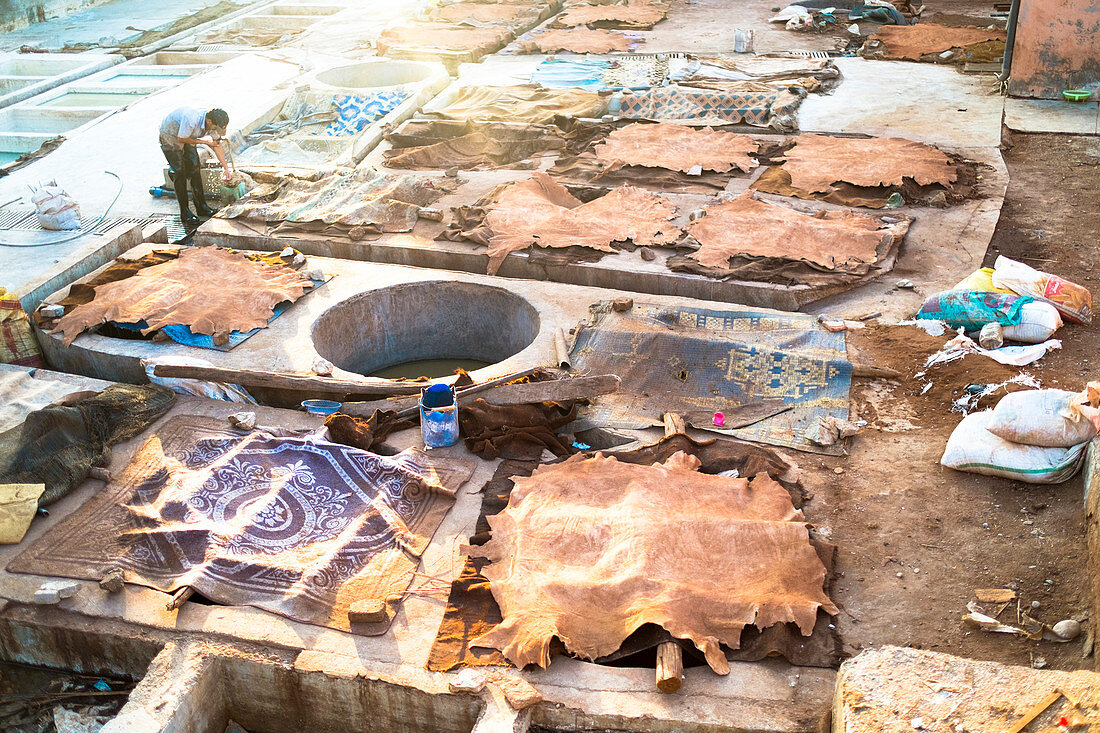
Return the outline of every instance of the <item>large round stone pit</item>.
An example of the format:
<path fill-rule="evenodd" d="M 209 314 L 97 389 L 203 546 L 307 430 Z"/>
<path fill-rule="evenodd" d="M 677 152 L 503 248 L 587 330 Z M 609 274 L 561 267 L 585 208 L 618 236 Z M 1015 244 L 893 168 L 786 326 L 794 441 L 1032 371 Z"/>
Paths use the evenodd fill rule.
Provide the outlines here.
<path fill-rule="evenodd" d="M 450 281 L 432 281 L 404 284 L 360 294 L 335 305 L 323 313 L 312 326 L 312 339 L 317 353 L 338 367 L 357 374 L 370 375 L 395 365 L 432 360 L 474 360 L 492 365 L 515 355 L 531 344 L 539 332 L 540 320 L 537 310 L 523 298 L 505 289 L 473 283 Z M 439 374 L 423 374 L 432 377 L 450 375 L 449 369 Z"/>

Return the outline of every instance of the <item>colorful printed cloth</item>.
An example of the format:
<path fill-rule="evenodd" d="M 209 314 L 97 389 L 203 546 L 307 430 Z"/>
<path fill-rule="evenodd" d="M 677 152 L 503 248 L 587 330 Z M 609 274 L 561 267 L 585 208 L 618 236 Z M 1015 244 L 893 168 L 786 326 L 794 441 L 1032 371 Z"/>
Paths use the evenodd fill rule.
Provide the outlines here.
<path fill-rule="evenodd" d="M 336 137 L 356 134 L 368 125 L 380 119 L 394 110 L 412 94 L 406 90 L 377 92 L 368 96 L 339 94 L 333 97 L 333 105 L 339 116 L 324 130 L 323 135 Z"/>
<path fill-rule="evenodd" d="M 822 447 L 807 440 L 802 433 L 825 416 L 847 419 L 852 365 L 847 359 L 844 334 L 827 332 L 812 315 L 753 310 L 718 311 L 683 307 L 664 307 L 635 303 L 631 312 L 617 313 L 605 302 L 593 306 L 594 319 L 580 330 L 571 353 L 571 362 L 578 373 L 620 375 L 622 382 L 619 392 L 596 399 L 570 428 L 575 432 L 592 427 L 635 429 L 661 424 L 661 414 L 671 411 L 691 419 L 696 427 L 730 434 L 738 438 L 819 453 L 843 454 L 843 446 Z M 694 415 L 707 415 L 767 400 L 780 400 L 791 409 L 743 428 L 730 430 L 713 426 L 709 420 L 694 422 Z"/>
<path fill-rule="evenodd" d="M 16 294 L 8 292 L 5 288 L 0 287 L 0 363 L 39 368 L 46 366 L 41 354 L 27 315 L 24 311 Z"/>
<path fill-rule="evenodd" d="M 122 568 L 127 581 L 170 592 L 187 585 L 219 604 L 255 606 L 302 622 L 367 633 L 383 633 L 388 622 L 372 629 L 350 627 L 347 613 L 350 603 L 373 598 L 395 607 L 409 584 L 422 553 L 453 503 L 454 490 L 470 476 L 474 462 L 431 458 L 416 449 L 388 458 L 312 437 L 276 437 L 262 431 L 243 436 L 207 418 L 180 416 L 160 427 L 138 452 L 123 474 L 101 495 L 54 528 L 9 566 L 10 571 L 97 579 L 110 567 Z"/>
<path fill-rule="evenodd" d="M 660 87 L 637 93 L 623 93 L 612 100 L 609 111 L 624 118 L 669 121 L 689 121 L 701 124 L 732 124 L 741 123 L 765 128 L 771 124 L 772 106 L 776 99 L 776 93 L 732 93 L 671 87 Z"/>

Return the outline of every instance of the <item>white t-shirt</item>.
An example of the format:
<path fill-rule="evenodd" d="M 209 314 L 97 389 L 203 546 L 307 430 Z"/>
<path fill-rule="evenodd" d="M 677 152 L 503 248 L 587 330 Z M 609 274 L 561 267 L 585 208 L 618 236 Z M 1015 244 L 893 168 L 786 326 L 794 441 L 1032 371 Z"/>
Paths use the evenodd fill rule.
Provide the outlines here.
<path fill-rule="evenodd" d="M 181 107 L 168 114 L 161 123 L 159 139 L 161 145 L 176 148 L 183 148 L 178 138 L 199 138 L 203 136 L 207 111 L 200 109 L 188 107 Z M 210 137 L 215 140 L 220 139 L 217 131 L 210 132 Z"/>

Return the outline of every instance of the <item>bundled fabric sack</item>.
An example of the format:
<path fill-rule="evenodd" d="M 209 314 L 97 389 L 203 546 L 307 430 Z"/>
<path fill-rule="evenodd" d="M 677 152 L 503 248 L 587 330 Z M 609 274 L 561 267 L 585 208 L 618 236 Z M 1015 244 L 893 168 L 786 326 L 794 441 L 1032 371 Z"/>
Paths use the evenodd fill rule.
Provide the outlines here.
<path fill-rule="evenodd" d="M 996 260 L 992 281 L 997 288 L 1004 288 L 1021 295 L 1027 295 L 1051 304 L 1070 322 L 1082 324 L 1091 324 L 1091 294 L 1088 289 L 1054 275 L 1042 272 L 1020 262 L 1015 261 L 1000 255 Z"/>
<path fill-rule="evenodd" d="M 995 435 L 1009 441 L 1040 447 L 1073 447 L 1091 440 L 1100 432 L 1100 382 L 1090 382 L 1085 391 L 1080 393 L 1051 389 L 1031 390 L 1011 393 L 1002 398 L 994 408 L 987 430 Z"/>
<path fill-rule="evenodd" d="M 1003 293 L 960 290 L 938 292 L 927 299 L 916 316 L 919 319 L 940 320 L 952 328 L 963 328 L 968 331 L 979 330 L 987 323 L 995 322 L 1007 327 L 1021 323 L 1023 305 L 1033 301 L 1030 297 Z"/>
<path fill-rule="evenodd" d="M 52 230 L 80 230 L 81 220 L 79 205 L 52 179 L 48 184 L 41 186 L 32 193 L 31 200 L 35 206 L 38 220 L 43 229 Z"/>
<path fill-rule="evenodd" d="M 1049 339 L 1063 324 L 1058 310 L 1051 304 L 1039 301 L 1033 301 L 1024 304 L 1021 309 L 1020 320 L 1017 324 L 1003 327 L 1003 335 L 1005 339 L 1025 343 L 1041 343 Z"/>
<path fill-rule="evenodd" d="M 1008 478 L 1030 483 L 1044 484 L 1059 483 L 1071 478 L 1076 474 L 1084 460 L 1087 443 L 1069 447 L 1041 447 L 1011 442 L 987 430 L 993 419 L 993 411 L 987 410 L 969 415 L 960 422 L 950 437 L 940 462 L 944 466 L 962 471 Z"/>

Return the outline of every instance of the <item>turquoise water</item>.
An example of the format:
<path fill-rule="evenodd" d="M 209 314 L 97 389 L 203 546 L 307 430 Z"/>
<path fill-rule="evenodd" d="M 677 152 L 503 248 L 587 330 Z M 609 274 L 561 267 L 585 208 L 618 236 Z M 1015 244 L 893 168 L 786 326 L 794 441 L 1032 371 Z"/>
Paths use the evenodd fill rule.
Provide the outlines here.
<path fill-rule="evenodd" d="M 16 152 L 4 151 L 0 151 L 0 165 L 4 165 L 13 161 L 20 157 L 21 153 Z"/>

